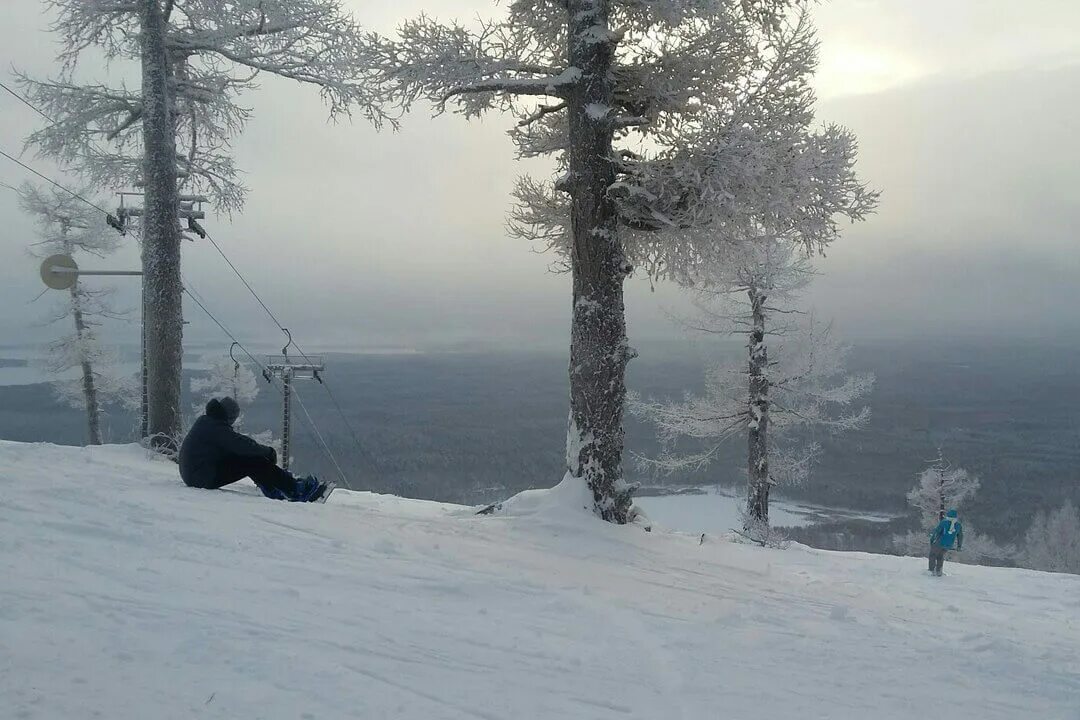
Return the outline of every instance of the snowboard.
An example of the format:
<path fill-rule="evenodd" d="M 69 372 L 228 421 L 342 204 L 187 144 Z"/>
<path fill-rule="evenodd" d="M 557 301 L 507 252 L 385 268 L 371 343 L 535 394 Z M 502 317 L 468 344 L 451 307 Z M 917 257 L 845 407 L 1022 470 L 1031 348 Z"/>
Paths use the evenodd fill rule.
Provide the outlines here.
<path fill-rule="evenodd" d="M 322 491 L 317 497 L 313 498 L 310 502 L 324 504 L 332 493 L 338 486 L 336 482 L 326 482 Z"/>

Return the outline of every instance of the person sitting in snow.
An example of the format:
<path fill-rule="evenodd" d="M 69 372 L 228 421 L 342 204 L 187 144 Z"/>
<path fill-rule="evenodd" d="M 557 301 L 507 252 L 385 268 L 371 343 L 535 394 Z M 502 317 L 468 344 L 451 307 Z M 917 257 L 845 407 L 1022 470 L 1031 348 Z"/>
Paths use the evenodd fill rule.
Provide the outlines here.
<path fill-rule="evenodd" d="M 962 550 L 963 532 L 962 524 L 958 518 L 958 511 L 951 508 L 931 533 L 930 537 L 931 547 L 929 557 L 929 571 L 936 576 L 941 576 L 945 553 L 954 548 L 958 551 Z"/>
<path fill-rule="evenodd" d="M 216 489 L 249 477 L 266 496 L 275 499 L 306 502 L 319 500 L 328 488 L 313 476 L 298 478 L 276 465 L 277 455 L 274 448 L 262 445 L 251 438 L 237 432 L 232 427 L 241 412 L 237 403 L 231 396 L 208 401 L 204 414 L 195 421 L 184 440 L 179 451 L 179 465 L 181 477 L 187 486 L 205 489 Z"/>

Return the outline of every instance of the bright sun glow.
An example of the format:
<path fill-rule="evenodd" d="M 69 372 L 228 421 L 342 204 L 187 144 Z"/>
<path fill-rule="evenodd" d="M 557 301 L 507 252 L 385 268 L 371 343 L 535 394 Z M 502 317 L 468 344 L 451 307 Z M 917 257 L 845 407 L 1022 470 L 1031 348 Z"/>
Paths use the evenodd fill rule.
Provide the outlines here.
<path fill-rule="evenodd" d="M 830 97 L 878 92 L 910 81 L 926 74 L 927 70 L 907 57 L 870 48 L 853 46 L 837 46 L 832 48 L 824 47 L 822 51 L 821 62 L 816 78 L 817 89 L 822 97 Z"/>

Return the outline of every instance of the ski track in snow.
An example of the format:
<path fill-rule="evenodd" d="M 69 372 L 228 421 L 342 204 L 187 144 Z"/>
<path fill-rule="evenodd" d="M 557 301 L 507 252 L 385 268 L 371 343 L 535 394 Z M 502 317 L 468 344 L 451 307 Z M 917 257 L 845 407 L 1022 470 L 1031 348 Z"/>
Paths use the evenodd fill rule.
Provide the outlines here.
<path fill-rule="evenodd" d="M 776 551 L 685 535 L 609 526 L 569 513 L 477 518 L 469 508 L 337 490 L 326 505 L 297 505 L 264 500 L 251 485 L 227 492 L 187 490 L 170 463 L 152 461 L 137 447 L 72 448 L 0 442 L 0 716 L 7 718 L 400 718 L 404 720 L 639 719 L 871 718 L 881 720 L 947 716 L 955 720 L 1080 719 L 1080 577 L 946 564 L 946 578 L 930 578 L 921 559 L 821 552 L 799 547 Z"/>

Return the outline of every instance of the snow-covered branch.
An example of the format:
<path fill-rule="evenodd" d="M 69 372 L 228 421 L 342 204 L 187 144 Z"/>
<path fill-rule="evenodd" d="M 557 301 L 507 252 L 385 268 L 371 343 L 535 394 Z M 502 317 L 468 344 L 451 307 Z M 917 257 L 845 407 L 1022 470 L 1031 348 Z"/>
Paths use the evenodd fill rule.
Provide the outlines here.
<path fill-rule="evenodd" d="M 979 479 L 965 469 L 951 466 L 941 455 L 930 466 L 919 474 L 916 484 L 907 495 L 908 502 L 919 514 L 922 527 L 926 530 L 931 530 L 943 518 L 946 510 L 958 508 L 977 491 L 980 485 Z"/>
<path fill-rule="evenodd" d="M 797 315 L 793 303 L 812 275 L 803 247 L 784 240 L 758 238 L 728 247 L 724 253 L 704 260 L 695 270 L 702 283 L 694 301 L 701 315 L 685 324 L 712 333 L 746 338 L 746 355 L 738 363 L 719 363 L 709 368 L 702 397 L 688 396 L 683 402 L 633 401 L 630 411 L 653 424 L 665 450 L 659 458 L 644 460 L 643 465 L 667 471 L 702 466 L 715 457 L 722 442 L 742 433 L 748 438 L 748 506 L 744 531 L 754 532 L 768 526 L 768 498 L 772 485 L 805 482 L 822 449 L 812 438 L 817 431 L 837 434 L 861 428 L 870 420 L 869 407 L 851 407 L 872 389 L 872 375 L 849 375 L 844 368 L 848 348 L 835 340 L 829 326 L 819 327 L 811 316 Z M 680 456 L 671 450 L 679 439 L 704 442 L 707 449 Z M 782 323 L 777 330 L 772 308 L 782 308 Z"/>
<path fill-rule="evenodd" d="M 250 112 L 238 102 L 241 93 L 255 88 L 259 74 L 268 73 L 318 87 L 333 114 L 358 112 L 374 124 L 396 123 L 391 98 L 371 73 L 377 59 L 364 34 L 337 0 L 237 0 L 227 3 L 204 0 L 176 0 L 170 4 L 166 41 L 178 152 L 177 173 L 184 191 L 209 195 L 219 210 L 229 212 L 240 209 L 246 192 L 231 157 L 230 144 L 243 129 Z M 27 140 L 41 153 L 75 169 L 93 185 L 126 190 L 141 184 L 143 103 L 140 91 L 75 81 L 73 73 L 78 56 L 91 46 L 103 47 L 110 57 L 139 59 L 139 4 L 84 0 L 52 0 L 58 19 L 55 25 L 64 42 L 62 76 L 46 82 L 19 76 L 25 93 L 54 120 Z"/>

